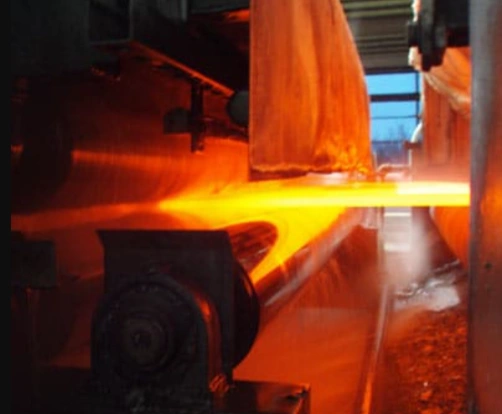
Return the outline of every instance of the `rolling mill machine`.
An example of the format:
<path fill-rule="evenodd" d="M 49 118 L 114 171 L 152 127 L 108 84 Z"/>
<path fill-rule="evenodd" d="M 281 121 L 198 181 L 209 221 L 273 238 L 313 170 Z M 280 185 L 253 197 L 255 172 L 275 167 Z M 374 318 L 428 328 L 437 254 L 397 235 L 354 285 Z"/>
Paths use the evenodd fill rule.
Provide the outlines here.
<path fill-rule="evenodd" d="M 240 0 L 170 0 L 153 2 L 133 0 L 25 1 L 11 1 L 11 384 L 15 413 L 305 413 L 326 414 L 337 411 L 312 403 L 310 377 L 301 381 L 272 381 L 249 375 L 246 366 L 262 363 L 251 358 L 258 340 L 321 274 L 325 278 L 327 264 L 352 287 L 360 307 L 376 310 L 381 300 L 380 242 L 381 208 L 387 205 L 424 206 L 445 242 L 472 274 L 471 398 L 480 413 L 492 413 L 501 403 L 495 392 L 501 377 L 489 366 L 500 344 L 500 278 L 500 230 L 495 226 L 501 171 L 495 160 L 500 151 L 500 119 L 493 115 L 501 96 L 494 74 L 500 67 L 500 41 L 487 42 L 488 30 L 498 30 L 502 10 L 496 1 L 485 1 L 448 20 L 449 7 L 435 8 L 437 1 L 423 2 L 410 29 L 410 47 L 417 53 L 412 64 L 424 74 L 425 98 L 422 142 L 410 142 L 412 183 L 386 183 L 375 166 L 371 151 L 369 103 L 362 66 L 340 1 Z M 471 207 L 450 207 L 466 203 L 465 182 L 471 178 Z M 485 27 L 479 22 L 490 9 L 498 19 Z M 440 176 L 452 185 L 435 187 L 426 180 Z M 470 69 L 473 65 L 472 99 L 480 108 L 471 107 Z M 465 80 L 448 71 L 465 68 Z M 465 38 L 468 22 L 472 55 Z M 441 30 L 455 35 L 438 39 Z M 476 68 L 476 53 L 484 66 Z M 431 201 L 431 192 L 444 199 Z"/>
<path fill-rule="evenodd" d="M 344 250 L 344 263 L 361 262 L 361 271 L 376 259 L 376 223 L 365 208 L 330 207 L 320 210 L 301 201 L 310 185 L 309 171 L 366 174 L 371 171 L 366 94 L 362 69 L 339 3 L 329 1 L 290 8 L 258 1 L 248 13 L 238 42 L 227 41 L 216 29 L 234 13 L 197 13 L 205 5 L 181 1 L 151 2 L 12 2 L 13 112 L 11 155 L 12 177 L 11 256 L 13 260 L 13 397 L 17 412 L 156 412 L 169 413 L 310 412 L 310 388 L 307 380 L 299 384 L 234 379 L 233 370 L 247 356 L 257 337 L 338 249 Z M 300 12 L 309 12 L 316 21 L 334 4 L 335 34 L 323 62 L 308 69 L 313 73 L 333 63 L 335 46 L 345 54 L 335 61 L 358 74 L 353 81 L 328 77 L 323 88 L 316 86 L 320 101 L 308 108 L 303 96 L 312 86 L 295 72 L 274 63 L 271 53 L 288 53 L 295 59 L 283 58 L 284 65 L 315 62 L 312 38 L 300 48 L 295 44 L 306 35 L 292 30 Z M 284 49 L 287 33 L 272 29 L 270 17 L 281 10 L 296 40 Z M 324 118 L 320 106 L 345 96 L 348 114 Z M 249 31 L 249 12 L 263 23 Z M 352 123 L 349 113 L 364 111 L 360 121 Z M 297 106 L 294 111 L 282 111 L 285 105 Z M 362 239 L 356 250 L 353 239 Z"/>

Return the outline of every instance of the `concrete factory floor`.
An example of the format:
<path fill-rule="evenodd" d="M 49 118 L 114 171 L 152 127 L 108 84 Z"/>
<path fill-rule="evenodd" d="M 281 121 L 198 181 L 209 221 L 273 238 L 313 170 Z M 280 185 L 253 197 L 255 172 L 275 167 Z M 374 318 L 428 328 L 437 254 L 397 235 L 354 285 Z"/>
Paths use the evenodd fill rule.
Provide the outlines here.
<path fill-rule="evenodd" d="M 392 301 L 392 311 L 389 315 L 382 354 L 375 382 L 375 396 L 372 412 L 382 414 L 467 414 L 467 274 L 458 261 L 448 262 L 448 254 L 439 240 L 428 244 L 425 239 L 421 247 L 411 245 L 408 251 L 396 252 L 391 243 L 387 252 L 388 268 L 395 270 L 389 274 L 395 284 L 395 295 Z M 420 255 L 422 262 L 440 250 L 447 265 L 432 270 L 422 269 L 421 274 L 414 273 L 405 265 L 415 262 Z M 391 211 L 396 215 L 387 217 L 387 240 L 393 240 L 404 235 L 398 231 L 409 218 L 400 211 Z M 411 229 L 411 241 L 414 241 L 412 222 L 408 221 Z M 398 283 L 401 275 L 402 283 Z M 420 242 L 420 236 L 415 241 Z"/>
<path fill-rule="evenodd" d="M 306 301 L 295 309 L 290 309 L 271 323 L 258 339 L 251 352 L 235 371 L 236 378 L 264 381 L 276 381 L 290 383 L 308 383 L 311 388 L 311 410 L 312 414 L 345 413 L 354 413 L 361 394 L 361 383 L 365 365 L 372 315 L 367 309 L 334 308 L 319 306 L 308 306 Z"/>
<path fill-rule="evenodd" d="M 384 292 L 389 292 L 380 306 L 368 306 L 347 282 L 339 278 L 334 267 L 329 265 L 311 280 L 300 298 L 280 315 L 261 335 L 251 352 L 235 371 L 236 378 L 311 384 L 311 410 L 312 414 L 357 413 L 402 414 L 420 414 L 465 413 L 466 351 L 465 274 L 457 262 L 448 263 L 440 269 L 430 269 L 432 253 L 444 248 L 439 241 L 426 232 L 414 229 L 410 209 L 386 209 L 382 237 L 383 254 L 382 265 Z M 448 261 L 452 257 L 442 257 Z"/>

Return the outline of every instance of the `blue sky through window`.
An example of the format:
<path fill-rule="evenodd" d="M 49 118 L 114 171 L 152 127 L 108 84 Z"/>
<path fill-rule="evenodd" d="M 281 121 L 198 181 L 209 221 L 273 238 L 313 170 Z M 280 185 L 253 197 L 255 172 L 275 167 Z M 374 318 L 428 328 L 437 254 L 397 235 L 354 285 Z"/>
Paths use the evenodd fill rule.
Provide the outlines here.
<path fill-rule="evenodd" d="M 419 86 L 416 72 L 408 72 L 404 73 L 371 74 L 366 75 L 366 79 L 369 95 L 381 94 L 391 94 L 408 93 L 417 91 Z"/>
<path fill-rule="evenodd" d="M 412 133 L 418 122 L 419 110 L 420 112 L 419 103 L 413 95 L 420 92 L 420 87 L 418 79 L 418 73 L 414 72 L 409 72 L 405 73 L 371 74 L 366 76 L 366 79 L 369 95 L 380 99 L 373 99 L 370 106 L 371 124 L 371 135 L 372 141 L 406 140 L 410 138 Z"/>
<path fill-rule="evenodd" d="M 415 101 L 404 101 L 402 102 L 375 102 L 371 103 L 371 117 L 374 119 L 380 119 L 410 116 L 415 118 L 416 114 L 416 105 Z"/>
<path fill-rule="evenodd" d="M 419 96 L 420 90 L 419 74 L 415 72 L 400 73 L 368 74 L 366 78 L 368 92 L 371 98 L 370 110 L 371 122 L 371 138 L 373 151 L 376 155 L 378 164 L 385 163 L 405 163 L 407 159 L 406 151 L 404 150 L 403 141 L 409 140 L 419 120 L 420 112 Z"/>

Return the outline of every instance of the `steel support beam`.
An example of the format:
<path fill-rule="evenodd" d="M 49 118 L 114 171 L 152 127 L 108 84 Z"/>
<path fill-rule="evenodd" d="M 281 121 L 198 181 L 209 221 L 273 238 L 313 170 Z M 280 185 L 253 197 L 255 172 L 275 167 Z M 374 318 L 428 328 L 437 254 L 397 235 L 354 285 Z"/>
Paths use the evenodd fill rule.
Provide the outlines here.
<path fill-rule="evenodd" d="M 500 212 L 502 208 L 502 120 L 500 113 L 502 102 L 502 87 L 499 76 L 502 71 L 502 2 L 498 0 L 480 0 L 471 2 L 470 27 L 473 72 L 472 89 L 472 103 L 471 144 L 471 185 L 470 292 L 468 355 L 469 367 L 470 413 L 497 414 L 502 410 L 502 318 L 502 227 L 500 223 Z"/>

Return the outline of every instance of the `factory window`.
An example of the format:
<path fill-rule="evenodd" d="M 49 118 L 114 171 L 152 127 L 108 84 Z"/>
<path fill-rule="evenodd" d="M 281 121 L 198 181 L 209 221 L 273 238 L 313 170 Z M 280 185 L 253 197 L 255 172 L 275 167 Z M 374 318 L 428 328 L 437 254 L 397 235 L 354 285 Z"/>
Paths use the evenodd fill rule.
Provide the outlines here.
<path fill-rule="evenodd" d="M 412 134 L 420 119 L 420 85 L 418 72 L 410 71 L 411 72 L 387 73 L 378 73 L 365 75 L 371 102 L 370 106 L 371 122 L 371 139 L 373 152 L 375 153 L 378 164 L 389 163 L 403 164 L 407 162 L 407 154 L 404 148 L 404 142 L 410 139 Z"/>

